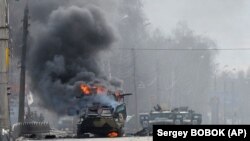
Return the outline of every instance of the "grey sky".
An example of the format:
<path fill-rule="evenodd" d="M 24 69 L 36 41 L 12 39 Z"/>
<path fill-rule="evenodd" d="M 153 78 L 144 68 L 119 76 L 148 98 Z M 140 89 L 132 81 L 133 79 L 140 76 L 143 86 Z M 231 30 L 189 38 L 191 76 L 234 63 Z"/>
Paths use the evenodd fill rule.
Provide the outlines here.
<path fill-rule="evenodd" d="M 248 0 L 142 0 L 146 16 L 151 24 L 151 28 L 159 28 L 168 35 L 176 26 L 179 21 L 185 21 L 192 30 L 197 34 L 206 36 L 210 38 L 216 42 L 219 48 L 250 48 L 250 1 Z M 223 51 L 218 54 L 217 60 L 221 66 L 228 65 L 228 68 L 246 69 L 250 64 L 250 50 L 248 51 Z"/>

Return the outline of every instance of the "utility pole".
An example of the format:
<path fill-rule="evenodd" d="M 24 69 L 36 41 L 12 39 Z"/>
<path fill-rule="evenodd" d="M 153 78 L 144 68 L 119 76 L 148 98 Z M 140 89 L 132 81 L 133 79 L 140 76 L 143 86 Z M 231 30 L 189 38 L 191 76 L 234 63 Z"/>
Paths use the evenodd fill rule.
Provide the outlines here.
<path fill-rule="evenodd" d="M 156 62 L 156 90 L 157 100 L 157 104 L 161 104 L 159 105 L 162 106 L 161 103 L 161 91 L 160 88 L 161 90 L 160 85 L 160 81 L 159 72 L 160 74 L 159 69 L 159 58 L 158 60 L 159 55 L 157 51 L 157 54 L 156 59 L 157 57 Z"/>
<path fill-rule="evenodd" d="M 134 88 L 135 102 L 135 110 L 136 124 L 136 130 L 140 129 L 139 128 L 138 121 L 139 117 L 138 119 L 138 101 L 137 97 L 138 99 L 137 93 L 137 89 L 136 74 L 136 50 L 134 48 L 130 51 L 132 51 L 133 57 L 133 63 L 134 67 L 133 65 L 134 70 L 133 68 L 133 73 L 134 77 L 133 75 L 134 80 L 133 78 L 134 84 Z"/>
<path fill-rule="evenodd" d="M 29 16 L 28 2 L 26 2 L 26 6 L 24 11 L 23 26 L 23 40 L 22 38 L 23 43 L 22 48 L 21 63 L 20 80 L 20 86 L 19 103 L 19 109 L 18 122 L 24 122 L 25 103 L 25 81 L 26 63 L 26 56 L 27 42 L 28 30 L 29 22 L 28 24 Z"/>
<path fill-rule="evenodd" d="M 8 104 L 8 81 L 9 61 L 9 28 L 8 9 L 9 9 L 8 5 L 7 0 L 0 0 L 0 140 L 1 138 L 1 133 L 2 129 L 10 129 L 9 111 Z"/>

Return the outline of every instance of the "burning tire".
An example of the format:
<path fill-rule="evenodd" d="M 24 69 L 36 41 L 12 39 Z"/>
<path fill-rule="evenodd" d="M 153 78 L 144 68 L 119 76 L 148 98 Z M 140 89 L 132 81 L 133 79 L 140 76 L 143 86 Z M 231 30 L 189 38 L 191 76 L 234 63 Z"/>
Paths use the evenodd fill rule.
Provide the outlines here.
<path fill-rule="evenodd" d="M 123 137 L 125 134 L 123 129 L 118 129 L 120 130 L 110 132 L 106 135 L 104 136 L 107 137 L 112 137 L 110 138 L 115 137 Z"/>

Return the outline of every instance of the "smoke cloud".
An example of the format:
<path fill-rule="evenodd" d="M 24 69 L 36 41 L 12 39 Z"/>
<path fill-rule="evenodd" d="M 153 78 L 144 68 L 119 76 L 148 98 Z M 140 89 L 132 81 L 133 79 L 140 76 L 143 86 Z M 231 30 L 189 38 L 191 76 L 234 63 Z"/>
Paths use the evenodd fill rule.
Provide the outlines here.
<path fill-rule="evenodd" d="M 73 98 L 81 93 L 79 85 L 82 83 L 100 83 L 108 88 L 120 86 L 119 81 L 109 80 L 103 75 L 99 64 L 100 62 L 98 56 L 101 52 L 109 49 L 115 40 L 115 36 L 112 27 L 107 22 L 99 9 L 91 6 L 83 8 L 75 6 L 70 6 L 68 7 L 61 7 L 51 12 L 48 18 L 47 22 L 42 22 L 36 25 L 35 30 L 32 35 L 34 39 L 34 46 L 31 47 L 29 53 L 28 72 L 31 79 L 31 87 L 34 93 L 35 92 L 42 102 L 42 106 L 54 111 L 59 114 L 64 114 L 68 107 L 73 104 L 78 108 L 78 103 L 72 103 Z"/>

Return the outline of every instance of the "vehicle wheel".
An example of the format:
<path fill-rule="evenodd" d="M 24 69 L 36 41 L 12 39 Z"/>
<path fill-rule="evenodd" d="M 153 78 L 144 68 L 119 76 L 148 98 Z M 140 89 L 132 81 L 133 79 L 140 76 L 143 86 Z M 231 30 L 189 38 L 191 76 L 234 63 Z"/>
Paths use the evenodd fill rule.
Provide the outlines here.
<path fill-rule="evenodd" d="M 125 136 L 125 133 L 123 129 L 120 129 L 118 132 L 118 137 L 122 137 Z"/>
<path fill-rule="evenodd" d="M 84 138 L 84 133 L 79 127 L 77 130 L 77 135 L 76 133 L 77 138 Z"/>

